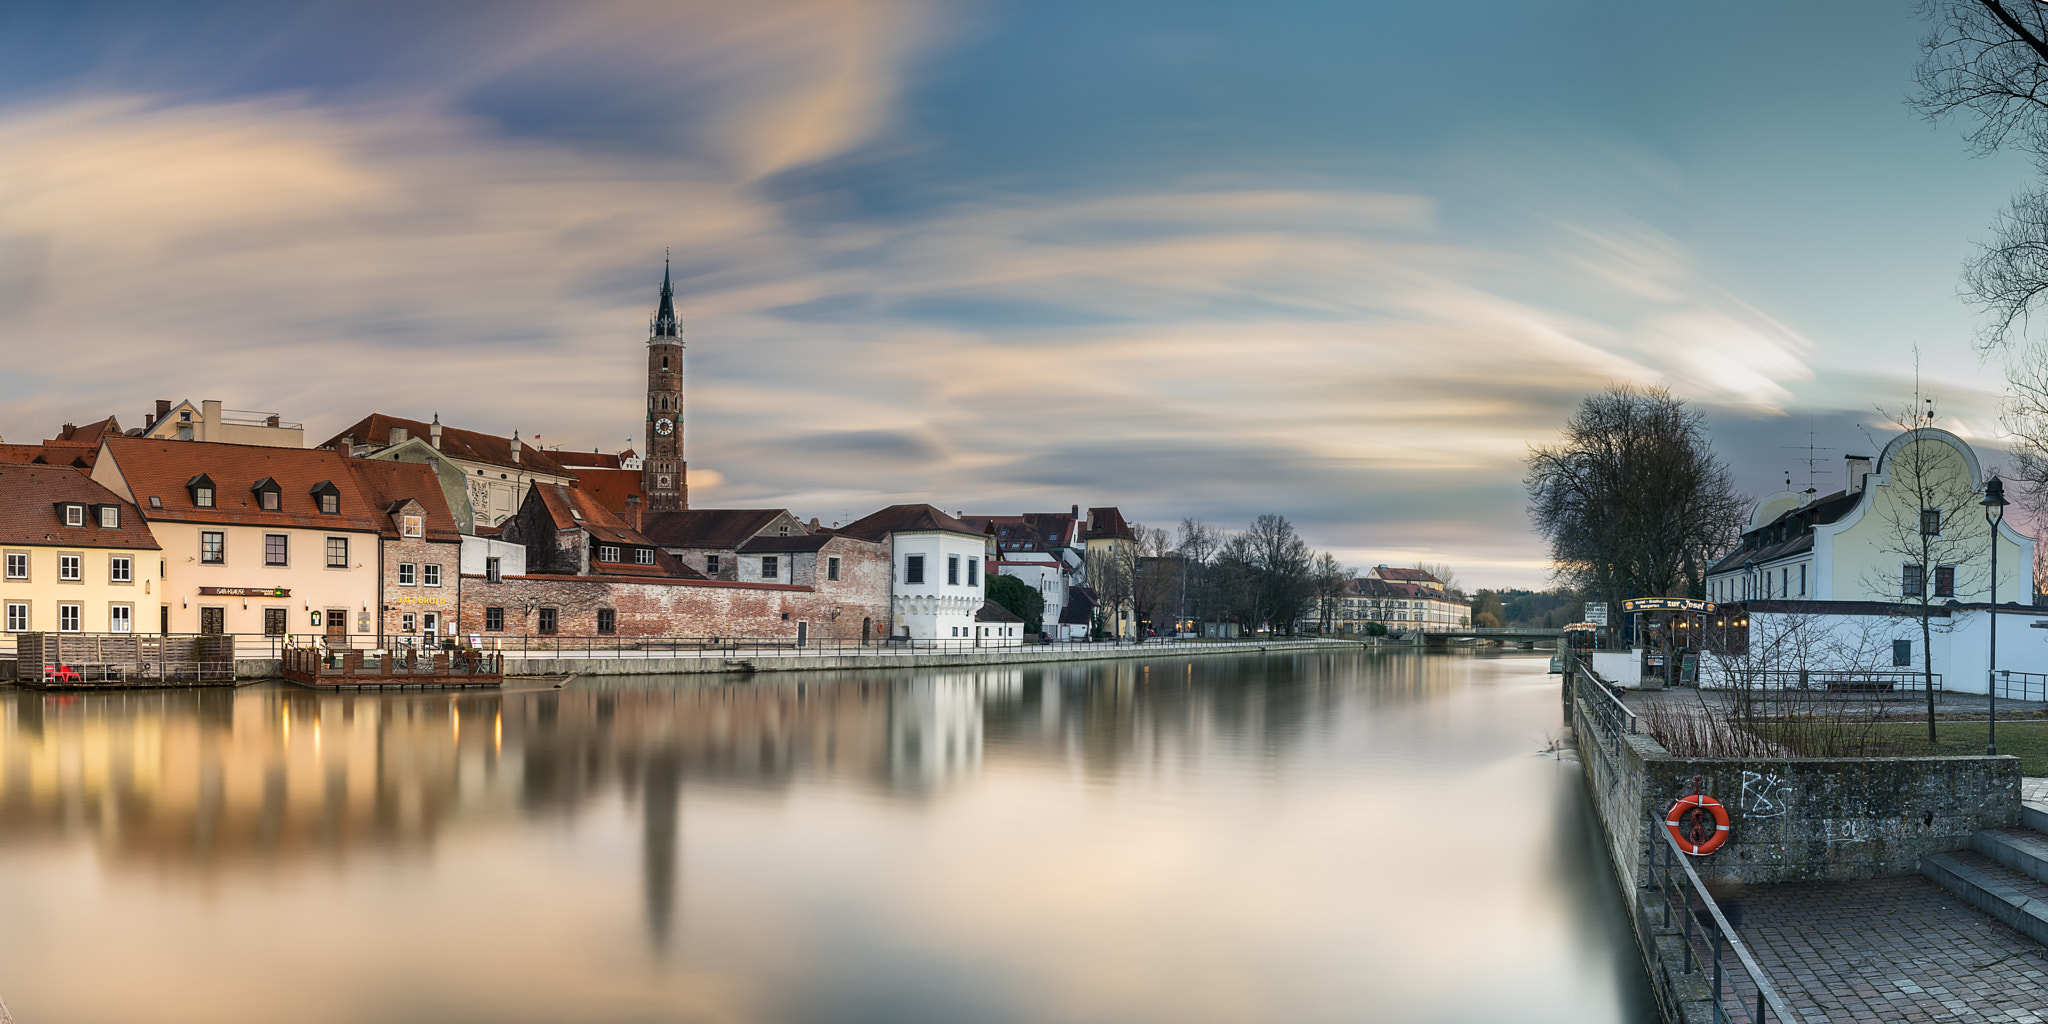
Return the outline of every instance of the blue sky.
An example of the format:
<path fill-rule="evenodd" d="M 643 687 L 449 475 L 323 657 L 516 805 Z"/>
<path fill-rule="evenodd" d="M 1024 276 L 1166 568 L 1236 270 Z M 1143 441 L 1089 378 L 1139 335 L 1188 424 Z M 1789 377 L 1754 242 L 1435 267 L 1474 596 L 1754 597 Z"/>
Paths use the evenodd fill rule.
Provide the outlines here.
<path fill-rule="evenodd" d="M 1876 406 L 1911 400 L 1915 346 L 1947 427 L 1996 447 L 1998 371 L 1971 352 L 1972 313 L 1956 296 L 1957 266 L 2027 167 L 1979 158 L 1905 107 L 1919 28 L 1905 4 L 930 3 L 781 3 L 19 3 L 0 11 L 0 422 L 12 442 L 114 412 L 129 426 L 155 397 L 283 412 L 321 439 L 373 409 L 609 451 L 640 431 L 640 349 L 665 247 L 672 247 L 690 355 L 687 442 L 698 503 L 784 506 L 831 521 L 901 499 L 984 513 L 1108 503 L 1162 526 L 1189 514 L 1229 526 L 1277 510 L 1352 563 L 1447 561 L 1472 585 L 1540 585 L 1545 552 L 1522 516 L 1520 456 L 1549 437 L 1582 394 L 1612 379 L 1665 384 L 1702 406 L 1748 491 L 1775 490 L 1810 428 L 1832 455 L 1868 448 Z"/>

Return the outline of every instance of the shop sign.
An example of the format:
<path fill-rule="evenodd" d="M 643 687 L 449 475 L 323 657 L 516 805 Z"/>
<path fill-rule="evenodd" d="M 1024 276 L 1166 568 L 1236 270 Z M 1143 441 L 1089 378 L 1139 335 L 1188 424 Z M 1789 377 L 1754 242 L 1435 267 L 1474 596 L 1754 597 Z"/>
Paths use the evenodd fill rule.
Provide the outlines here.
<path fill-rule="evenodd" d="M 206 596 L 284 598 L 291 596 L 288 588 L 208 587 L 199 587 L 199 595 Z"/>

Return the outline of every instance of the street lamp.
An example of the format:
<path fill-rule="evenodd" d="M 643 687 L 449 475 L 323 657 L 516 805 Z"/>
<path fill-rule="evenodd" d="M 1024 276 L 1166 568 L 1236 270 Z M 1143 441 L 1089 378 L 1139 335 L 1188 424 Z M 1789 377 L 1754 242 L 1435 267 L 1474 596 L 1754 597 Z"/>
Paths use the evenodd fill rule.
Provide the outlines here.
<path fill-rule="evenodd" d="M 1996 755 L 1995 737 L 1997 686 L 1996 646 L 1996 615 L 1997 551 L 1998 529 L 2008 502 L 2003 493 L 2002 479 L 1994 476 L 1986 481 L 1984 498 L 1980 503 L 1985 509 L 1985 516 L 1991 532 L 1990 631 L 1990 662 L 1988 672 L 1989 716 L 1987 754 Z"/>

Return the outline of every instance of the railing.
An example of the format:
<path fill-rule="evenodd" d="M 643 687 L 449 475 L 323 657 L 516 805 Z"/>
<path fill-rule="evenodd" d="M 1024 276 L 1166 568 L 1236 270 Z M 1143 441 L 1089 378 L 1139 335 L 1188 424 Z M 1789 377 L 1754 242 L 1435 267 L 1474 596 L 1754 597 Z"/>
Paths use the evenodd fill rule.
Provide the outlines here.
<path fill-rule="evenodd" d="M 1999 677 L 1998 696 L 2002 698 L 2029 701 L 2048 701 L 2048 674 L 2021 672 L 2000 669 L 1998 673 Z"/>
<path fill-rule="evenodd" d="M 1565 652 L 1564 671 L 1582 690 L 1590 689 L 1594 695 L 1586 703 L 1593 712 L 1601 717 L 1609 732 L 1617 735 L 1622 732 L 1637 733 L 1639 720 L 1635 712 L 1628 708 L 1618 695 L 1603 684 L 1591 670 L 1589 665 L 1574 652 Z"/>
<path fill-rule="evenodd" d="M 1726 672 L 1730 685 L 1788 689 L 1823 689 L 1833 692 L 1924 692 L 1927 687 L 1927 673 L 1911 669 L 1885 670 L 1846 669 L 1842 670 L 1772 669 L 1745 673 L 1737 669 Z M 1933 689 L 1939 692 L 1944 690 L 1942 673 L 1933 673 Z"/>
<path fill-rule="evenodd" d="M 1684 917 L 1685 974 L 1698 973 L 1705 967 L 1695 945 L 1696 938 L 1711 944 L 1713 1023 L 1718 1024 L 1732 1020 L 1727 1011 L 1728 996 L 1753 1024 L 1763 1024 L 1773 1012 L 1779 1021 L 1799 1021 L 1741 939 L 1705 886 L 1662 819 L 1652 818 L 1649 827 L 1663 839 L 1649 860 L 1648 887 L 1658 889 L 1663 898 L 1663 925 L 1670 928 L 1674 906 Z M 1739 978 L 1730 979 L 1721 951 L 1725 943 L 1748 981 L 1746 991 Z M 1753 1005 L 1748 997 L 1754 993 Z"/>

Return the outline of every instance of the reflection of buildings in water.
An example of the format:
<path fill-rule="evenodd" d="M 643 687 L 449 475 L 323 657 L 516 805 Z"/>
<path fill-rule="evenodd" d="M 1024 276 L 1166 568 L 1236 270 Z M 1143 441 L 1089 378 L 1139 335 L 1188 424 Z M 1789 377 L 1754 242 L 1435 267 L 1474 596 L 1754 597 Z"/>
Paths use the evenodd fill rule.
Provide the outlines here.
<path fill-rule="evenodd" d="M 1021 687 L 1021 671 L 990 672 L 936 672 L 910 677 L 893 685 L 889 714 L 889 780 L 892 785 L 926 789 L 979 771 L 983 754 L 983 705 L 985 694 L 1007 687 Z"/>

